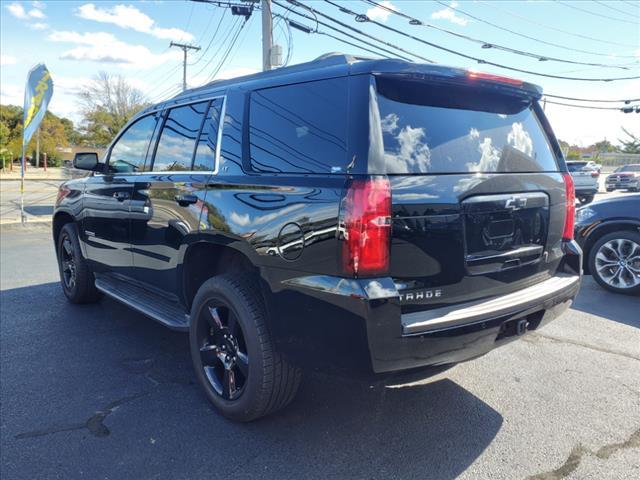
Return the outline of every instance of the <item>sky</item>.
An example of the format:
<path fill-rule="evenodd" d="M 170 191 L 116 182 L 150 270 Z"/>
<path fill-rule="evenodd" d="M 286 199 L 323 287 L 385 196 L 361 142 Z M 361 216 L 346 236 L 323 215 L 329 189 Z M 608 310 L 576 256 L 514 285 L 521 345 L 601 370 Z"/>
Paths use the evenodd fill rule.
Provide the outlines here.
<path fill-rule="evenodd" d="M 256 10 L 240 31 L 244 18 L 232 15 L 229 9 L 185 0 L 161 1 L 1 1 L 0 12 L 0 91 L 2 104 L 22 105 L 27 73 L 36 64 L 42 62 L 49 68 L 54 82 L 54 93 L 49 110 L 78 122 L 81 118 L 76 93 L 99 71 L 122 75 L 154 102 L 174 95 L 180 91 L 182 79 L 182 50 L 168 47 L 171 41 L 193 44 L 202 48 L 188 54 L 188 86 L 195 87 L 217 78 L 228 78 L 261 70 L 261 14 Z M 533 72 L 581 78 L 608 78 L 640 76 L 640 1 L 608 0 L 600 1 L 554 0 L 544 1 L 470 0 L 466 1 L 380 0 L 386 7 L 422 21 L 424 25 L 410 25 L 407 19 L 361 0 L 333 1 L 346 9 L 362 14 L 386 26 L 458 52 L 495 63 Z M 308 5 L 368 34 L 438 63 L 517 78 L 540 85 L 546 93 L 569 97 L 596 99 L 619 99 L 640 98 L 640 79 L 603 82 L 559 79 L 512 71 L 455 55 L 424 44 L 369 22 L 356 22 L 354 16 L 326 2 L 304 0 Z M 546 103 L 545 110 L 558 137 L 573 144 L 586 146 L 605 138 L 615 144 L 623 135 L 621 126 L 640 135 L 640 114 L 606 110 L 579 109 Z M 284 19 L 274 18 L 274 40 L 282 47 L 290 65 L 311 60 L 327 52 L 341 52 L 369 56 L 373 54 L 319 33 L 306 33 L 292 28 L 289 33 Z M 312 29 L 316 28 L 316 21 L 304 19 L 274 4 L 274 14 L 285 15 Z M 487 45 L 502 46 L 535 54 L 534 58 L 492 48 Z M 336 33 L 319 24 L 317 29 L 324 33 Z M 237 32 L 237 40 L 231 51 L 227 48 Z M 598 64 L 599 66 L 566 63 L 566 61 Z M 621 106 L 617 104 L 591 103 L 598 106 Z M 579 103 L 555 98 L 556 102 Z"/>

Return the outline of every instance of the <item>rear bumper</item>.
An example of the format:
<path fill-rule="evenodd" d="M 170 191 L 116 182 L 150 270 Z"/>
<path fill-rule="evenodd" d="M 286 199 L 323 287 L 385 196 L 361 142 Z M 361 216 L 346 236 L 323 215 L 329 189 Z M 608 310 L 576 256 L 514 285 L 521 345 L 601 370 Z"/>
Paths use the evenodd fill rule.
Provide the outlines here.
<path fill-rule="evenodd" d="M 278 282 L 281 287 L 272 292 L 271 303 L 274 335 L 279 348 L 295 362 L 304 366 L 327 368 L 348 373 L 383 373 L 462 362 L 482 355 L 516 338 L 527 330 L 535 330 L 557 317 L 570 306 L 579 289 L 581 276 L 581 250 L 574 241 L 564 245 L 564 255 L 556 275 L 540 283 L 504 296 L 402 315 L 398 291 L 391 278 L 363 279 L 348 279 L 325 276 L 292 277 Z M 275 278 L 268 281 L 273 287 Z"/>
<path fill-rule="evenodd" d="M 593 187 L 582 187 L 576 186 L 575 189 L 576 196 L 589 195 L 593 195 L 597 194 L 598 190 L 597 186 Z"/>

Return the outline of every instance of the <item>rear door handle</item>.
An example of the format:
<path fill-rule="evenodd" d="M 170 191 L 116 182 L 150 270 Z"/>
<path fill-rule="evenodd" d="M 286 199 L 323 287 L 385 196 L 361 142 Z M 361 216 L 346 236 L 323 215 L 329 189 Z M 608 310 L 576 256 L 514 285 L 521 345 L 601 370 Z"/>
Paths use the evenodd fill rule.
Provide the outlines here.
<path fill-rule="evenodd" d="M 198 199 L 199 198 L 195 195 L 187 194 L 185 194 L 181 195 L 176 195 L 175 199 L 179 206 L 185 207 L 191 204 L 193 204 L 197 203 Z"/>
<path fill-rule="evenodd" d="M 113 197 L 119 201 L 123 201 L 130 198 L 130 194 L 128 192 L 122 191 L 118 191 L 113 193 Z"/>

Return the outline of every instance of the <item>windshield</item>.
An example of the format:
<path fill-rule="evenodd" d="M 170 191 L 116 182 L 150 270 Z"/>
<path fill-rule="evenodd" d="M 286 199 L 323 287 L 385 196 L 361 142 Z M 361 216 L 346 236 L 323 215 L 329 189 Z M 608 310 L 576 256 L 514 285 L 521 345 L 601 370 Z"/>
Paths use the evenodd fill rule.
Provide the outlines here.
<path fill-rule="evenodd" d="M 640 165 L 626 165 L 616 169 L 615 172 L 640 172 Z"/>
<path fill-rule="evenodd" d="M 534 172 L 558 170 L 552 150 L 531 102 L 498 94 L 451 86 L 441 87 L 415 82 L 396 82 L 391 86 L 378 81 L 378 91 L 374 101 L 378 109 L 372 108 L 372 148 L 370 152 L 369 169 L 370 173 L 405 174 L 487 172 Z M 382 146 L 376 153 L 376 141 L 381 142 Z"/>

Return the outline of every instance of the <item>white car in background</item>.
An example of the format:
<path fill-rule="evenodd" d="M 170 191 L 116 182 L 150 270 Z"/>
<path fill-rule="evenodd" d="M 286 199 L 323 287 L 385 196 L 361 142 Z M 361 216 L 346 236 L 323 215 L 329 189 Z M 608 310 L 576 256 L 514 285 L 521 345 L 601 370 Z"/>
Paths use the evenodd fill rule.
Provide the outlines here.
<path fill-rule="evenodd" d="M 567 167 L 574 181 L 576 197 L 580 203 L 584 205 L 593 201 L 594 197 L 598 190 L 599 171 L 589 164 L 597 165 L 592 161 L 567 161 Z"/>

